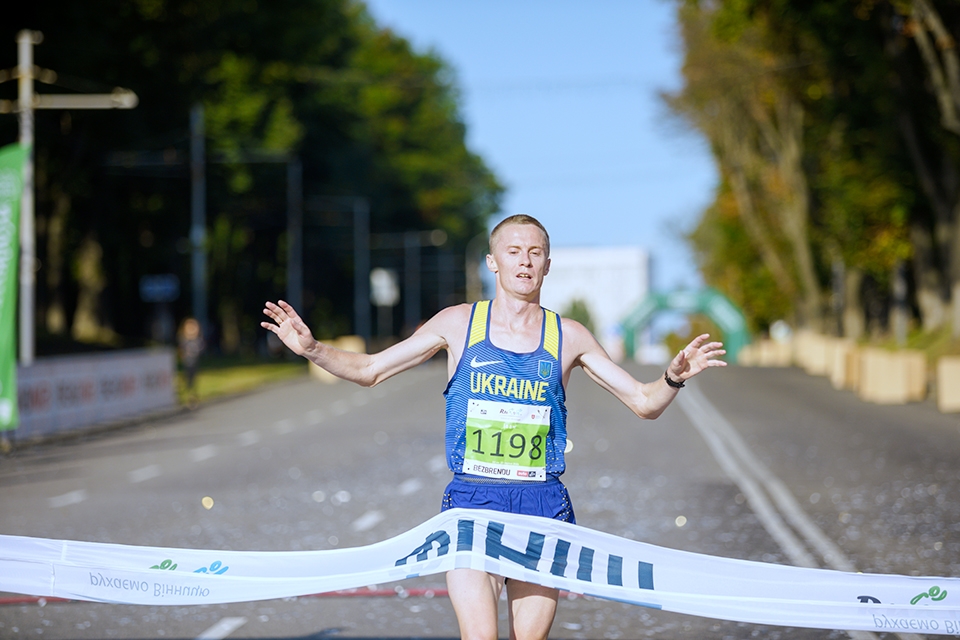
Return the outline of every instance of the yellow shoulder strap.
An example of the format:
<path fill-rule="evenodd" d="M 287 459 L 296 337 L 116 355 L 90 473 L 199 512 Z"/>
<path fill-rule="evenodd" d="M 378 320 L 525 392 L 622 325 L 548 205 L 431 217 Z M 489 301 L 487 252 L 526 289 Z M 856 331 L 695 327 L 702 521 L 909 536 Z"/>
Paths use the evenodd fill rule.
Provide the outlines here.
<path fill-rule="evenodd" d="M 545 318 L 544 349 L 559 361 L 560 334 L 559 325 L 559 316 L 555 313 L 545 309 Z"/>
<path fill-rule="evenodd" d="M 486 325 L 490 300 L 476 302 L 471 323 L 469 337 L 467 346 L 471 347 L 483 341 L 486 336 Z"/>

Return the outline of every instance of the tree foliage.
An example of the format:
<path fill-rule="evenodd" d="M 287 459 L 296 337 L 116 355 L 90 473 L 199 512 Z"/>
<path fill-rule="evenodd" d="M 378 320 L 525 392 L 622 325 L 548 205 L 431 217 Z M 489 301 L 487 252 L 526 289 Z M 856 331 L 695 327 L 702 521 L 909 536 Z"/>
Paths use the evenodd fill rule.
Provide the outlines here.
<path fill-rule="evenodd" d="M 225 350 L 252 349 L 263 333 L 256 330 L 263 300 L 284 294 L 286 283 L 286 176 L 283 164 L 251 161 L 251 153 L 291 154 L 302 159 L 305 201 L 305 314 L 329 332 L 350 331 L 353 305 L 349 217 L 308 203 L 320 196 L 360 196 L 369 200 L 373 234 L 442 228 L 448 236 L 444 250 L 461 256 L 467 241 L 486 228 L 486 219 L 498 209 L 502 187 L 480 157 L 468 150 L 453 71 L 435 54 L 414 51 L 406 40 L 377 26 L 361 4 L 348 0 L 276 0 L 139 0 L 121 3 L 98 0 L 82 3 L 54 0 L 0 25 L 0 67 L 16 66 L 15 34 L 25 27 L 45 34 L 34 54 L 37 66 L 57 71 L 56 87 L 38 86 L 38 92 L 109 92 L 115 85 L 135 90 L 141 102 L 134 111 L 36 112 L 39 319 L 48 334 L 63 334 L 75 330 L 78 319 L 96 326 L 95 334 L 135 342 L 149 334 L 150 307 L 139 300 L 138 281 L 144 274 L 175 273 L 184 291 L 174 308 L 178 318 L 190 313 L 189 111 L 196 102 L 204 105 L 207 154 L 207 205 L 210 306 L 217 341 Z M 16 116 L 0 116 L 0 140 L 16 141 Z M 16 99 L 16 83 L 0 84 L 0 98 Z M 437 296 L 424 296 L 423 313 L 431 313 L 440 303 Z M 374 265 L 398 259 L 387 251 L 374 252 Z M 440 277 L 435 266 L 424 274 L 425 283 Z M 424 264 L 440 264 L 431 253 Z"/>
<path fill-rule="evenodd" d="M 593 333 L 595 329 L 593 320 L 588 306 L 585 301 L 579 298 L 572 299 L 565 309 L 561 312 L 561 316 L 567 318 L 574 320 L 582 324 L 589 331 Z"/>
<path fill-rule="evenodd" d="M 960 88 L 960 71 L 950 34 L 960 28 L 960 8 L 955 3 L 926 0 L 835 2 L 828 0 L 687 0 L 677 4 L 685 52 L 684 89 L 667 98 L 672 108 L 709 137 L 722 179 L 714 201 L 692 236 L 708 281 L 741 302 L 756 327 L 762 328 L 779 314 L 801 325 L 823 328 L 832 313 L 842 313 L 835 296 L 843 296 L 847 317 L 868 315 L 888 304 L 891 275 L 899 264 L 909 265 L 911 290 L 920 321 L 929 329 L 946 321 L 949 301 L 960 319 L 960 182 L 957 177 Z M 848 325 L 848 333 L 856 334 L 855 323 Z"/>

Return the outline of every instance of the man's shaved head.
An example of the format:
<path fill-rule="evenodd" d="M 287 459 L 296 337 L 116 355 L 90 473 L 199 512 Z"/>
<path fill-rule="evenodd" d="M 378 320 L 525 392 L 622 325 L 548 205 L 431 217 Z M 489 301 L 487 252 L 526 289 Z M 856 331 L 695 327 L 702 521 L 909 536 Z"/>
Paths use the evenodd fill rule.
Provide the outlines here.
<path fill-rule="evenodd" d="M 550 242 L 548 233 L 543 225 L 535 218 L 526 214 L 516 214 L 506 218 L 496 225 L 491 233 L 489 242 L 491 253 L 495 245 L 502 230 L 511 225 L 531 225 L 537 227 L 542 232 L 545 242 L 544 250 L 547 258 L 549 257 L 550 249 Z"/>

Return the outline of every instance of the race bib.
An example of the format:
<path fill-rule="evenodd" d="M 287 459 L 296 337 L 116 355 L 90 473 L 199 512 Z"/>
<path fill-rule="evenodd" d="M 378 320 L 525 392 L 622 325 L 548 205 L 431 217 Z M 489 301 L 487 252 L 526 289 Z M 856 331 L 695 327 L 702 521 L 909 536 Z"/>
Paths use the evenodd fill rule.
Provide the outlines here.
<path fill-rule="evenodd" d="M 495 478 L 524 481 L 546 481 L 545 452 L 550 423 L 550 407 L 471 399 L 468 403 L 466 425 L 466 442 L 463 473 Z"/>

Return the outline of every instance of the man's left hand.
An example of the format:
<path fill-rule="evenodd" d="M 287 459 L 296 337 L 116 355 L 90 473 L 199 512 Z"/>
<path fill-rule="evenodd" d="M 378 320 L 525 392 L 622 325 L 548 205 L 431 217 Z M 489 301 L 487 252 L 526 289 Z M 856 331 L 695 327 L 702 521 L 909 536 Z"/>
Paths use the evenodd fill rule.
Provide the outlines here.
<path fill-rule="evenodd" d="M 670 379 L 679 382 L 684 382 L 709 367 L 720 367 L 728 365 L 725 361 L 718 359 L 726 353 L 721 342 L 707 342 L 710 334 L 702 334 L 693 339 L 688 345 L 677 354 L 668 367 L 667 372 Z"/>

